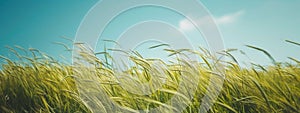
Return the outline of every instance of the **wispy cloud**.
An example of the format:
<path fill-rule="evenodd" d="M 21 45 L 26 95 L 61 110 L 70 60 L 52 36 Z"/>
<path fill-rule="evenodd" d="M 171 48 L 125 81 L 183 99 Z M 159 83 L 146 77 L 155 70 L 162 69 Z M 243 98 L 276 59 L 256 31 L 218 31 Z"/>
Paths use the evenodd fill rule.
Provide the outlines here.
<path fill-rule="evenodd" d="M 220 25 L 229 24 L 234 22 L 238 20 L 238 18 L 244 14 L 245 12 L 246 11 L 242 10 L 234 13 L 224 15 L 220 17 L 215 17 L 215 20 L 216 24 Z M 180 30 L 186 31 L 195 30 L 195 26 L 188 20 L 186 19 L 179 21 L 179 26 Z M 204 18 L 200 18 L 197 20 L 195 20 L 196 23 L 201 25 L 205 25 L 211 18 L 207 17 L 202 17 Z"/>
<path fill-rule="evenodd" d="M 238 18 L 244 14 L 246 12 L 243 10 L 233 13 L 229 14 L 227 14 L 218 18 L 215 18 L 216 23 L 220 25 L 223 24 L 227 24 L 235 22 Z"/>

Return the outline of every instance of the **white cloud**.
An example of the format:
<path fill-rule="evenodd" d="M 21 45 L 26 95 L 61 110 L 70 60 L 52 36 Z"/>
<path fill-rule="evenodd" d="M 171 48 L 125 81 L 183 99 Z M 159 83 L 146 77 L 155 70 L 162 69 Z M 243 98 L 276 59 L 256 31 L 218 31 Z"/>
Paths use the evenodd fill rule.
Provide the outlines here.
<path fill-rule="evenodd" d="M 240 11 L 230 14 L 225 15 L 218 18 L 215 18 L 215 20 L 218 25 L 232 23 L 234 22 L 241 16 L 245 13 L 242 9 L 241 11 Z"/>
<path fill-rule="evenodd" d="M 194 26 L 189 20 L 185 19 L 181 21 L 180 20 L 179 26 L 180 30 L 184 30 L 185 31 L 194 29 Z"/>
<path fill-rule="evenodd" d="M 185 31 L 195 30 L 196 28 L 191 21 L 190 21 L 186 19 L 182 20 L 179 22 L 179 29 Z M 199 25 L 204 25 L 210 22 L 211 18 L 208 16 L 204 17 L 198 19 L 193 22 L 195 22 Z"/>
<path fill-rule="evenodd" d="M 244 14 L 244 11 L 242 10 L 234 13 L 228 14 L 227 14 L 223 16 L 215 18 L 215 20 L 216 24 L 220 25 L 232 23 L 238 20 L 238 18 Z M 195 26 L 188 20 L 186 19 L 179 21 L 179 29 L 185 31 L 195 30 Z M 196 23 L 200 25 L 204 25 L 210 22 L 211 22 L 213 21 L 209 21 L 212 19 L 208 17 L 204 17 L 202 18 L 197 19 L 199 20 L 195 20 Z"/>

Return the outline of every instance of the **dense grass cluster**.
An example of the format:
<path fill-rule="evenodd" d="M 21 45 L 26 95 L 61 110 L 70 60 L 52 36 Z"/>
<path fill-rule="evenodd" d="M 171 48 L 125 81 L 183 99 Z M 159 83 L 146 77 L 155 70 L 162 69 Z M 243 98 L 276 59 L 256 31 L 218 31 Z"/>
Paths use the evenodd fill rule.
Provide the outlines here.
<path fill-rule="evenodd" d="M 85 98 L 85 91 L 81 92 L 77 88 L 85 89 L 76 82 L 82 78 L 92 77 L 88 80 L 78 82 L 91 82 L 99 84 L 86 89 L 90 91 L 93 89 L 97 92 L 97 88 L 101 87 L 111 99 L 128 111 L 135 112 L 142 110 L 146 111 L 159 106 L 166 108 L 158 112 L 178 112 L 176 107 L 168 102 L 173 96 L 178 95 L 184 98 L 190 98 L 178 91 L 180 83 L 183 76 L 199 76 L 199 83 L 196 87 L 195 95 L 193 93 L 191 102 L 182 104 L 188 106 L 182 111 L 186 113 L 194 113 L 199 111 L 199 107 L 206 90 L 210 77 L 215 76 L 225 76 L 224 83 L 219 96 L 209 112 L 213 113 L 218 112 L 231 112 L 235 113 L 258 112 L 264 113 L 271 112 L 295 113 L 300 111 L 300 62 L 293 58 L 289 58 L 295 63 L 281 63 L 274 61 L 273 65 L 268 67 L 253 63 L 252 67 L 242 68 L 236 61 L 229 51 L 222 52 L 223 55 L 231 57 L 233 61 L 220 61 L 213 57 L 205 50 L 198 52 L 184 50 L 166 50 L 173 55 L 180 54 L 184 52 L 188 52 L 197 55 L 201 61 L 195 62 L 189 62 L 179 59 L 175 62 L 166 64 L 162 60 L 161 66 L 167 67 L 163 71 L 166 75 L 166 83 L 162 84 L 162 88 L 149 95 L 137 95 L 126 90 L 121 87 L 116 74 L 121 74 L 114 71 L 113 64 L 106 59 L 114 60 L 106 52 L 96 53 L 80 53 L 78 59 L 89 62 L 90 66 L 78 65 L 70 65 L 61 63 L 50 57 L 34 49 L 30 49 L 31 57 L 21 55 L 11 49 L 20 60 L 12 61 L 2 56 L 3 61 L 2 68 L 0 72 L 0 112 L 52 112 L 64 113 L 85 112 L 92 112 L 91 105 L 96 104 L 103 107 L 99 111 L 106 112 L 118 112 L 118 109 L 109 108 L 108 103 L 102 103 L 95 98 Z M 128 56 L 133 63 L 127 70 L 122 73 L 143 82 L 151 82 L 150 78 L 159 70 L 152 69 L 151 64 L 159 60 L 144 58 L 136 52 Z M 219 75 L 214 73 L 216 61 L 226 66 L 223 74 Z M 252 46 L 249 47 L 266 53 L 268 52 Z M 97 58 L 96 55 L 104 55 L 104 60 Z M 188 84 L 189 87 L 195 84 Z"/>

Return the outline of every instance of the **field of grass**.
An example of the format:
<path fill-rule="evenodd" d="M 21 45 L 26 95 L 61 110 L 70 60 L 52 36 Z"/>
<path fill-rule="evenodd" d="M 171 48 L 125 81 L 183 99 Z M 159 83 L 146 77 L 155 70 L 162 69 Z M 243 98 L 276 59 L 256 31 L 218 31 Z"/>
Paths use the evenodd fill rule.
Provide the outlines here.
<path fill-rule="evenodd" d="M 34 49 L 25 50 L 20 47 L 11 48 L 11 52 L 15 54 L 19 59 L 13 61 L 5 57 L 1 56 L 2 66 L 0 73 L 0 112 L 7 113 L 13 112 L 17 113 L 26 112 L 54 112 L 61 113 L 92 112 L 92 105 L 102 107 L 97 111 L 106 112 L 120 112 L 119 109 L 110 108 L 110 104 L 97 101 L 97 97 L 93 98 L 84 98 L 86 90 L 96 90 L 100 87 L 105 91 L 107 96 L 125 110 L 132 112 L 137 112 L 141 110 L 147 111 L 160 106 L 164 107 L 157 112 L 179 112 L 177 107 L 168 102 L 172 97 L 176 95 L 184 98 L 192 98 L 190 102 L 180 104 L 187 106 L 182 112 L 187 113 L 195 113 L 199 111 L 200 104 L 205 93 L 210 77 L 215 76 L 220 76 L 225 77 L 223 87 L 218 97 L 209 112 L 214 113 L 224 112 L 233 113 L 267 113 L 271 112 L 288 113 L 296 113 L 300 111 L 300 61 L 291 57 L 291 63 L 287 62 L 276 62 L 268 52 L 259 48 L 252 46 L 247 47 L 257 50 L 264 53 L 273 61 L 273 65 L 265 66 L 254 64 L 250 67 L 245 68 L 241 67 L 230 52 L 234 50 L 223 51 L 222 54 L 233 60 L 221 61 L 213 57 L 205 50 L 196 52 L 184 50 L 166 50 L 171 54 L 191 53 L 197 55 L 201 61 L 195 62 L 190 62 L 180 59 L 176 62 L 166 64 L 162 60 L 159 66 L 166 67 L 160 71 L 150 65 L 159 60 L 142 58 L 138 53 L 133 53 L 128 56 L 134 64 L 121 74 L 138 79 L 139 81 L 151 83 L 151 76 L 158 76 L 163 71 L 166 82 L 161 88 L 148 95 L 137 95 L 122 88 L 119 80 L 116 76 L 117 72 L 115 71 L 111 62 L 112 58 L 105 52 L 96 53 L 86 52 L 80 52 L 78 60 L 88 61 L 90 66 L 64 64 Z M 180 83 L 185 76 L 199 76 L 198 84 L 187 84 L 185 91 L 178 91 Z M 79 85 L 77 80 L 83 77 L 91 79 L 85 81 L 99 84 L 88 88 L 82 87 L 87 85 Z M 215 62 L 226 65 L 224 73 L 219 74 L 215 73 Z M 190 87 L 196 87 L 195 94 L 190 94 L 191 97 L 187 97 L 184 93 L 188 91 Z M 20 55 L 17 51 L 23 51 L 30 55 Z M 100 59 L 95 56 L 103 55 L 105 59 Z M 299 43 L 287 41 L 297 46 Z M 77 89 L 81 87 L 81 92 Z M 132 85 L 133 83 L 127 83 Z"/>

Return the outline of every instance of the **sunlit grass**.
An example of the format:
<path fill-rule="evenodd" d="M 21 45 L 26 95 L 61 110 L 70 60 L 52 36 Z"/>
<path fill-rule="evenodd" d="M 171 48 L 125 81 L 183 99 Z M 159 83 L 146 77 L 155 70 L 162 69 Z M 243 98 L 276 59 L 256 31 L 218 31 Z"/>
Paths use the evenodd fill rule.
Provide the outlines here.
<path fill-rule="evenodd" d="M 257 112 L 282 112 L 287 113 L 300 111 L 300 61 L 294 58 L 289 57 L 293 63 L 275 61 L 273 57 L 266 51 L 257 47 L 248 45 L 248 47 L 262 52 L 269 57 L 273 64 L 269 66 L 262 66 L 258 64 L 253 64 L 252 67 L 244 68 L 240 66 L 232 54 L 230 54 L 230 50 L 221 52 L 221 54 L 231 57 L 233 61 L 217 61 L 217 58 L 212 57 L 204 48 L 202 51 L 192 51 L 184 49 L 180 50 L 165 50 L 172 55 L 180 54 L 187 52 L 197 55 L 201 61 L 195 62 L 187 62 L 177 58 L 177 62 L 169 63 L 155 59 L 147 59 L 135 52 L 127 53 L 133 64 L 121 73 L 136 79 L 136 83 L 129 83 L 126 85 L 133 85 L 131 89 L 135 89 L 134 85 L 148 82 L 151 85 L 151 77 L 158 76 L 158 78 L 163 71 L 166 81 L 159 90 L 150 88 L 153 93 L 149 95 L 139 95 L 132 93 L 121 87 L 120 80 L 116 76 L 117 72 L 114 68 L 113 59 L 106 51 L 97 53 L 87 52 L 80 52 L 77 59 L 81 61 L 88 62 L 89 66 L 78 64 L 71 65 L 61 63 L 35 49 L 26 50 L 20 47 L 9 48 L 19 59 L 13 61 L 8 58 L 1 56 L 2 62 L 2 69 L 0 72 L 0 112 L 59 112 L 57 113 L 91 112 L 90 108 L 92 103 L 96 106 L 101 106 L 99 111 L 106 112 L 117 112 L 118 109 L 109 108 L 108 103 L 102 103 L 94 98 L 94 102 L 86 103 L 82 101 L 85 94 L 80 92 L 78 88 L 90 90 L 98 91 L 99 85 L 111 99 L 128 111 L 135 112 L 142 110 L 146 111 L 161 106 L 166 109 L 158 112 L 177 112 L 178 108 L 174 107 L 168 102 L 175 94 L 183 99 L 193 98 L 191 102 L 181 104 L 189 106 L 182 112 L 191 113 L 198 112 L 201 102 L 206 90 L 210 77 L 214 75 L 216 61 L 226 66 L 224 74 L 225 78 L 222 90 L 214 105 L 209 112 L 232 112 L 236 113 Z M 188 92 L 188 87 L 182 91 L 177 91 L 183 76 L 199 76 L 199 83 L 194 94 L 190 97 L 182 93 Z M 97 83 L 98 85 L 87 88 L 83 85 L 76 83 L 82 78 L 86 79 L 84 83 Z M 160 62 L 160 66 L 165 66 L 159 71 L 150 65 L 155 62 Z M 16 49 L 28 52 L 29 56 L 18 54 Z M 97 55 L 104 55 L 103 60 L 98 58 Z M 292 41 L 286 41 L 293 44 L 298 45 L 300 44 Z M 192 86 L 196 84 L 187 84 L 187 86 Z M 151 47 L 152 48 L 160 47 L 159 45 Z"/>

